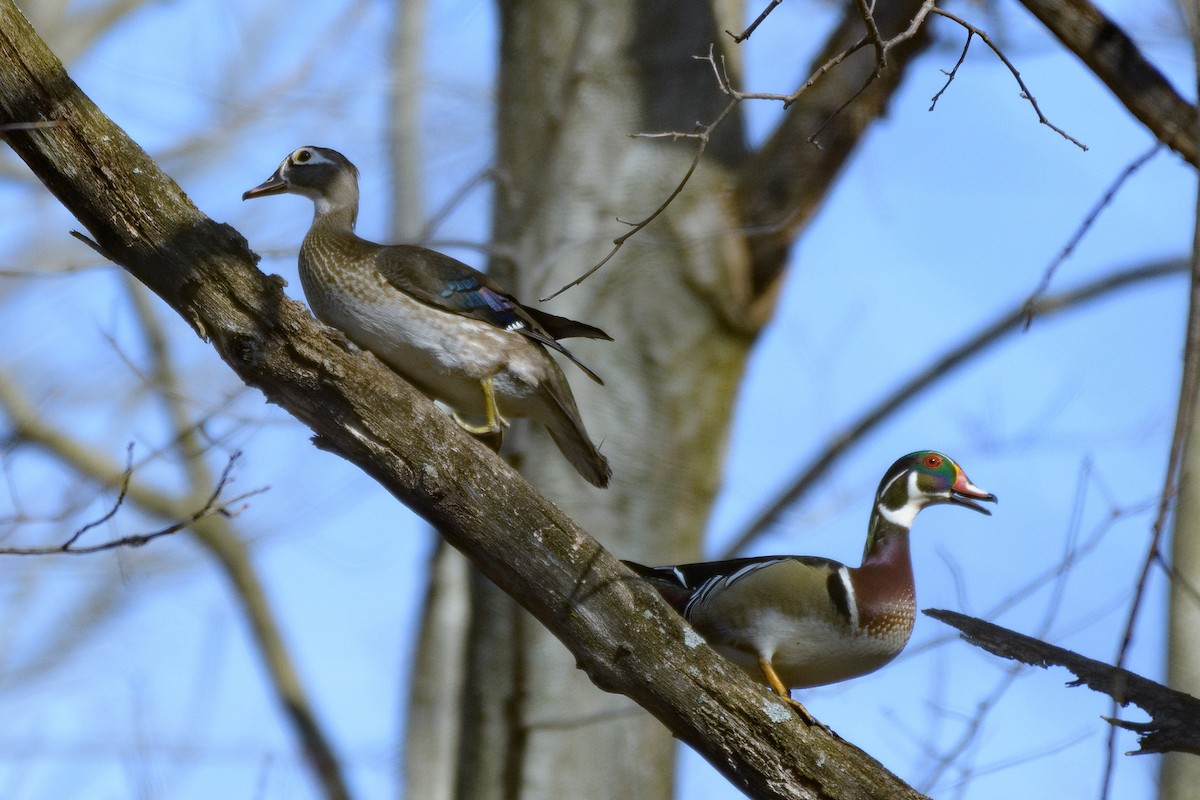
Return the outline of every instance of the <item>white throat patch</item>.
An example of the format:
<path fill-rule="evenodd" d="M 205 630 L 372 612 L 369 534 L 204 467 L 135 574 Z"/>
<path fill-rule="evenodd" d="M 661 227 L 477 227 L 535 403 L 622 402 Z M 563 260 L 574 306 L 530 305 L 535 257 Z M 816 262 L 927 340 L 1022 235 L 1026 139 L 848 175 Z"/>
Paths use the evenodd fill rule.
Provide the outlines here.
<path fill-rule="evenodd" d="M 924 505 L 920 500 L 920 491 L 917 484 L 918 473 L 910 470 L 907 474 L 908 481 L 907 488 L 908 502 L 898 509 L 890 509 L 881 501 L 878 506 L 878 511 L 882 517 L 891 523 L 906 528 L 911 528 L 919 512 Z M 879 495 L 886 496 L 888 485 Z"/>

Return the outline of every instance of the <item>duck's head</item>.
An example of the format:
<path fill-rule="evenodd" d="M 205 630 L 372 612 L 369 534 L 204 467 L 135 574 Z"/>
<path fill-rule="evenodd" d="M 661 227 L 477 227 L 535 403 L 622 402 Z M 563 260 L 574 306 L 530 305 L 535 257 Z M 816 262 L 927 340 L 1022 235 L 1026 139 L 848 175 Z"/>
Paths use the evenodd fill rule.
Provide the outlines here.
<path fill-rule="evenodd" d="M 929 450 L 910 453 L 895 462 L 882 479 L 876 497 L 876 511 L 887 520 L 903 527 L 909 527 L 921 509 L 935 504 L 955 504 L 989 515 L 990 511 L 976 501 L 997 502 L 996 496 L 974 485 L 958 464 L 943 454 Z"/>
<path fill-rule="evenodd" d="M 308 197 L 316 203 L 318 214 L 333 207 L 350 205 L 356 209 L 358 197 L 357 181 L 358 169 L 342 154 L 332 149 L 314 146 L 304 146 L 295 150 L 284 159 L 274 173 L 265 181 L 244 193 L 243 200 L 277 194 L 292 193 Z"/>

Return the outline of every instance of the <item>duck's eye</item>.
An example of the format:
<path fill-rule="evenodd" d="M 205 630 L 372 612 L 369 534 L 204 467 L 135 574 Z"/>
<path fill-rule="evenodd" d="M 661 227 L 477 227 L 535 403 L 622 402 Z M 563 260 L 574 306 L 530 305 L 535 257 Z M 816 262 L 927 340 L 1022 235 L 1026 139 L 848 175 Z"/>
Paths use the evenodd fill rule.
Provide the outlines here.
<path fill-rule="evenodd" d="M 942 465 L 943 461 L 941 457 L 935 454 L 928 454 L 924 460 L 924 464 L 927 468 L 936 469 Z"/>
<path fill-rule="evenodd" d="M 293 155 L 293 161 L 298 164 L 304 164 L 311 160 L 313 154 L 311 150 L 305 149 L 298 149 Z"/>

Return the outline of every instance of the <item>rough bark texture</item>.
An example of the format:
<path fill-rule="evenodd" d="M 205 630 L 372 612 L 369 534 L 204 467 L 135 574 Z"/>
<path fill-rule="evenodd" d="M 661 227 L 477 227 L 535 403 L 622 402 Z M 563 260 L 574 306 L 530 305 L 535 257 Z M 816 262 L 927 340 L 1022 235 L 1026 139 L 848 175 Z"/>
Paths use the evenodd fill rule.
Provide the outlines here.
<path fill-rule="evenodd" d="M 1037 667 L 1064 666 L 1078 677 L 1069 686 L 1086 685 L 1113 698 L 1122 706 L 1135 704 L 1150 714 L 1151 720 L 1143 723 L 1109 719 L 1114 725 L 1138 732 L 1140 748 L 1136 753 L 1159 753 L 1171 751 L 1200 754 L 1200 699 L 1174 690 L 1133 673 L 973 617 L 949 611 L 932 609 L 923 613 L 961 630 L 966 641 L 997 655 Z"/>
<path fill-rule="evenodd" d="M 203 216 L 151 159 L 81 93 L 9 0 L 0 0 L 0 123 L 55 121 L 54 127 L 9 132 L 7 142 L 113 260 L 154 291 L 208 340 L 239 377 L 313 429 L 317 444 L 350 460 L 441 531 L 484 575 L 514 597 L 569 648 L 583 670 L 603 689 L 627 693 L 752 796 L 765 798 L 876 797 L 920 797 L 856 748 L 798 721 L 787 708 L 686 633 L 683 622 L 570 519 L 483 446 L 466 436 L 448 417 L 369 355 L 353 352 L 315 323 L 304 307 L 283 295 L 278 281 L 262 274 L 240 234 Z M 488 684 L 482 679 L 468 690 L 485 694 Z"/>

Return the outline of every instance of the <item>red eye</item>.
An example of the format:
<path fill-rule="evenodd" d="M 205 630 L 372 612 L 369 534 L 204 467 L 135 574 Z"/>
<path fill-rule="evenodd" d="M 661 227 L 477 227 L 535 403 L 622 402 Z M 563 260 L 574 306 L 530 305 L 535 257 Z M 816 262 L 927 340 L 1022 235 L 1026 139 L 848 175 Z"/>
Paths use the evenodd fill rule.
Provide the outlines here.
<path fill-rule="evenodd" d="M 925 457 L 924 462 L 925 466 L 932 469 L 936 469 L 942 465 L 943 461 L 941 457 L 935 454 L 930 454 Z"/>

